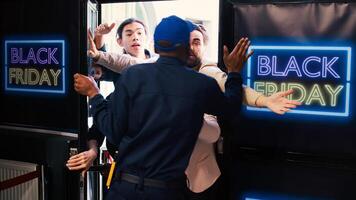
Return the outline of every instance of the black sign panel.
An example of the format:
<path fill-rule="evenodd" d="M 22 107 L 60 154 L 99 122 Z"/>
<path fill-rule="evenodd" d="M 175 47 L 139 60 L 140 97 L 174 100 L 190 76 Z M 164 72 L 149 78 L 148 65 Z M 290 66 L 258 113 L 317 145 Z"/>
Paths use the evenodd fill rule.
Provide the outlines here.
<path fill-rule="evenodd" d="M 235 128 L 235 142 L 241 147 L 247 147 L 276 150 L 280 152 L 293 152 L 317 154 L 335 157 L 342 156 L 356 156 L 356 145 L 352 142 L 356 140 L 356 114 L 355 99 L 356 89 L 354 85 L 355 76 L 356 18 L 356 3 L 326 3 L 310 1 L 277 2 L 269 3 L 271 1 L 230 3 L 233 20 L 227 18 L 221 19 L 223 37 L 230 37 L 230 46 L 242 37 L 248 37 L 252 42 L 249 51 L 254 51 L 253 55 L 246 64 L 243 74 L 246 85 L 268 96 L 280 91 L 292 89 L 296 92 L 288 98 L 301 101 L 303 105 L 282 116 L 275 114 L 265 108 L 257 108 L 243 105 L 242 120 Z"/>
<path fill-rule="evenodd" d="M 17 127 L 27 127 L 68 132 L 73 133 L 78 133 L 80 128 L 80 97 L 73 89 L 73 74 L 80 71 L 80 53 L 86 49 L 81 50 L 80 30 L 86 28 L 81 26 L 86 23 L 85 18 L 81 18 L 80 1 L 44 1 L 38 0 L 32 1 L 20 0 L 4 1 L 0 2 L 2 10 L 0 20 L 1 57 L 0 68 L 1 73 L 0 84 L 1 111 L 0 120 L 1 125 L 9 125 Z"/>

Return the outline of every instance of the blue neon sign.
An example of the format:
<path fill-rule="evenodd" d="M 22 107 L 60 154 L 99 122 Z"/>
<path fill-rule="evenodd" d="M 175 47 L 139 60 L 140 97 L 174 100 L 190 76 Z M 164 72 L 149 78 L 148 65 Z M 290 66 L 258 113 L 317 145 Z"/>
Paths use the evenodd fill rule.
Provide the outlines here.
<path fill-rule="evenodd" d="M 302 46 L 270 46 L 256 45 L 250 46 L 249 51 L 254 50 L 254 55 L 248 60 L 247 67 L 247 85 L 266 95 L 270 95 L 276 92 L 292 89 L 296 92 L 288 98 L 300 101 L 304 104 L 289 113 L 294 114 L 347 117 L 350 115 L 350 105 L 351 59 L 351 47 Z M 262 108 L 257 108 L 246 106 L 247 111 L 269 111 L 268 109 Z"/>
<path fill-rule="evenodd" d="M 65 40 L 5 40 L 5 56 L 4 71 L 5 91 L 12 92 L 49 93 L 62 94 L 66 94 L 65 76 L 66 78 L 65 44 Z"/>

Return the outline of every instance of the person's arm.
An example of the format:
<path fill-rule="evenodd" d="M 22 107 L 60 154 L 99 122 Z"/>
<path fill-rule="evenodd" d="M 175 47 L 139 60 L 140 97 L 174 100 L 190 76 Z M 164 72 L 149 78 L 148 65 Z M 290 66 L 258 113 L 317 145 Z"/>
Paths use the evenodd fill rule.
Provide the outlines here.
<path fill-rule="evenodd" d="M 225 89 L 225 83 L 227 78 L 227 74 L 218 67 L 217 66 L 216 64 L 204 64 L 199 70 L 199 72 L 215 79 L 217 82 L 222 92 L 223 91 L 224 93 Z"/>
<path fill-rule="evenodd" d="M 103 66 L 115 72 L 120 73 L 124 70 L 132 65 L 143 63 L 150 63 L 155 62 L 158 58 L 158 56 L 154 56 L 148 59 L 143 59 L 134 57 L 128 54 L 121 54 L 110 52 L 106 52 L 100 51 L 97 49 L 91 33 L 88 30 L 88 42 L 89 46 L 88 48 L 87 55 L 94 60 L 95 63 Z"/>
<path fill-rule="evenodd" d="M 128 110 L 129 106 L 128 101 L 129 99 L 128 90 L 125 83 L 121 82 L 122 78 L 116 83 L 115 87 L 115 91 L 105 100 L 102 95 L 98 94 L 94 96 L 90 97 L 89 102 L 94 119 L 94 122 L 99 130 L 106 136 L 108 141 L 114 145 L 118 146 L 124 133 L 126 133 L 128 119 L 127 118 Z"/>
<path fill-rule="evenodd" d="M 132 56 L 128 54 L 121 54 L 110 52 L 103 52 L 99 51 L 97 55 L 94 59 L 94 61 L 98 64 L 103 66 L 115 72 L 120 73 L 127 68 L 133 65 L 137 64 L 146 63 L 150 63 L 155 62 L 158 58 L 158 56 L 153 56 L 152 58 L 146 59 L 137 58 Z"/>
<path fill-rule="evenodd" d="M 68 161 L 67 162 L 67 166 L 69 170 L 82 170 L 83 177 L 88 170 L 91 166 L 92 166 L 94 161 L 97 157 L 98 152 L 98 148 L 103 144 L 104 138 L 104 136 L 96 127 L 94 123 L 93 126 L 89 128 L 87 141 L 88 150 L 76 155 L 70 157 Z"/>
<path fill-rule="evenodd" d="M 225 83 L 227 78 L 227 74 L 215 65 L 203 65 L 199 71 L 199 72 L 209 76 L 215 79 L 217 82 L 220 88 L 224 93 L 225 89 Z M 257 92 L 253 89 L 247 86 L 243 85 L 243 104 L 251 106 L 256 106 L 256 101 L 262 94 Z"/>
<path fill-rule="evenodd" d="M 89 140 L 88 142 L 89 150 L 85 151 L 70 157 L 66 165 L 67 166 L 69 170 L 82 170 L 82 176 L 85 176 L 86 173 L 92 165 L 94 161 L 97 157 L 98 153 L 98 145 L 96 140 Z"/>
<path fill-rule="evenodd" d="M 126 78 L 124 76 L 118 81 L 116 83 L 114 92 L 110 94 L 108 98 L 106 99 L 99 93 L 100 91 L 94 79 L 90 77 L 78 73 L 74 75 L 74 88 L 78 93 L 89 97 L 89 102 L 96 126 L 107 138 L 111 143 L 118 146 L 124 133 L 126 132 L 127 124 L 128 99 L 129 98 L 128 91 L 124 81 L 120 81 Z"/>
<path fill-rule="evenodd" d="M 263 94 L 258 92 L 251 88 L 247 86 L 243 86 L 243 101 L 246 105 L 254 107 L 266 107 L 276 114 L 283 114 L 300 105 L 301 105 L 301 102 L 296 101 L 292 100 L 288 100 L 287 97 L 293 93 L 293 90 L 284 91 L 275 93 L 270 96 L 266 96 Z"/>
<path fill-rule="evenodd" d="M 249 87 L 245 85 L 243 85 L 243 102 L 244 104 L 249 106 L 256 107 L 257 105 L 257 100 L 260 98 L 265 98 L 264 94 L 260 93 Z M 266 105 L 259 104 L 259 107 L 266 107 Z"/>
<path fill-rule="evenodd" d="M 98 49 L 99 49 L 103 47 L 105 43 L 104 42 L 104 35 L 105 35 L 111 32 L 111 30 L 115 27 L 115 23 L 112 23 L 110 26 L 106 23 L 102 24 L 99 24 L 101 25 L 97 26 L 94 32 L 94 38 L 95 44 L 97 48 Z"/>
<path fill-rule="evenodd" d="M 94 55 L 101 51 L 102 52 L 106 52 L 106 47 L 103 39 L 105 34 L 109 33 L 114 26 L 116 24 L 112 23 L 110 27 L 106 24 L 102 24 L 98 26 L 95 30 L 94 42 L 93 40 L 92 42 L 92 36 L 90 31 L 88 31 L 88 42 L 89 44 L 88 55 L 92 54 Z M 118 76 L 118 74 L 102 66 L 95 63 L 93 63 L 92 66 L 93 69 L 92 74 L 95 80 L 113 81 L 114 83 Z"/>
<path fill-rule="evenodd" d="M 222 117 L 227 119 L 235 117 L 240 112 L 242 103 L 242 78 L 239 72 L 229 72 L 228 75 L 227 80 L 225 84 L 225 94 L 221 91 L 217 83 L 214 79 L 208 79 L 206 86 L 205 93 L 206 95 L 204 103 L 205 108 L 204 109 L 205 113 L 214 115 L 218 117 Z"/>
<path fill-rule="evenodd" d="M 240 112 L 242 103 L 242 78 L 240 72 L 243 66 L 243 59 L 250 44 L 249 40 L 246 38 L 241 38 L 231 53 L 230 54 L 226 46 L 224 46 L 224 52 L 223 59 L 227 69 L 228 73 L 227 78 L 225 84 L 225 93 L 222 93 L 215 79 L 208 79 L 205 90 L 206 95 L 204 100 L 204 109 L 205 113 L 211 114 L 220 117 L 227 118 L 227 119 L 235 117 Z"/>
<path fill-rule="evenodd" d="M 293 100 L 288 100 L 287 97 L 288 96 L 293 93 L 293 90 L 289 90 L 287 91 L 283 91 L 275 93 L 270 96 L 267 97 L 263 95 L 259 96 L 256 100 L 255 106 L 260 107 L 266 107 L 270 109 L 272 111 L 278 114 L 283 114 L 286 112 L 290 111 L 290 109 L 295 108 L 303 103 Z"/>
<path fill-rule="evenodd" d="M 279 92 L 267 97 L 264 95 L 247 86 L 243 86 L 243 94 L 242 96 L 244 104 L 249 106 L 256 107 L 265 107 L 269 108 L 273 112 L 279 114 L 283 114 L 288 111 L 292 108 L 297 108 L 295 107 L 302 104 L 296 101 L 290 100 L 289 101 L 286 97 L 294 92 L 291 90 L 283 92 Z M 216 80 L 222 91 L 225 91 L 225 87 L 224 85 L 226 81 L 227 77 L 226 73 L 219 68 L 215 65 L 210 64 L 201 67 L 199 71 L 200 72 L 214 78 Z M 238 59 L 236 50 L 242 49 L 242 45 L 238 43 L 235 47 L 234 51 L 229 54 L 226 51 L 224 54 L 224 62 L 226 66 L 231 66 L 235 65 L 242 60 L 242 64 L 247 61 L 247 60 L 253 53 L 252 51 L 247 55 L 243 55 Z"/>
<path fill-rule="evenodd" d="M 105 137 L 97 127 L 96 124 L 94 124 L 89 128 L 87 137 L 87 141 L 94 140 L 96 141 L 99 147 L 102 146 L 103 142 L 105 138 Z"/>
<path fill-rule="evenodd" d="M 243 85 L 243 104 L 254 107 L 266 107 L 275 113 L 279 114 L 283 114 L 291 109 L 301 105 L 301 103 L 296 101 L 286 99 L 288 98 L 286 97 L 294 92 L 291 90 L 283 92 L 279 92 L 274 94 L 270 96 L 266 96 L 263 94 L 258 92 L 251 88 L 247 86 Z M 203 66 L 199 71 L 199 72 L 214 78 L 217 82 L 221 90 L 225 92 L 225 83 L 227 78 L 227 74 L 217 67 L 218 66 L 210 65 L 208 66 Z"/>
<path fill-rule="evenodd" d="M 198 139 L 206 143 L 214 143 L 218 140 L 221 131 L 216 118 L 215 116 L 205 114 L 203 124 L 199 134 Z"/>

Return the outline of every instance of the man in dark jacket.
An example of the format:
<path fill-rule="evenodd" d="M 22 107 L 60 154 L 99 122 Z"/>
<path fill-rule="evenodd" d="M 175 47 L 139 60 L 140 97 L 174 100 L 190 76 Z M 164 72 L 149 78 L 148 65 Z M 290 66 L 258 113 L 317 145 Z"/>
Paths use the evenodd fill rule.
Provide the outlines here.
<path fill-rule="evenodd" d="M 184 173 L 201 127 L 204 113 L 212 114 L 217 116 L 232 117 L 239 113 L 242 100 L 242 81 L 240 73 L 242 66 L 242 59 L 247 49 L 247 42 L 240 42 L 241 49 L 236 58 L 238 61 L 235 66 L 227 66 L 228 76 L 225 86 L 226 90 L 223 94 L 215 80 L 188 68 L 185 64 L 189 55 L 189 42 L 190 32 L 194 29 L 194 25 L 175 16 L 171 16 L 162 20 L 156 28 L 154 36 L 155 48 L 160 57 L 156 63 L 136 65 L 126 70 L 122 75 L 110 99 L 106 100 L 101 96 L 93 79 L 78 74 L 74 76 L 76 90 L 81 94 L 89 96 L 95 122 L 100 131 L 105 134 L 109 141 L 120 147 L 117 162 L 118 166 L 113 183 L 106 199 L 184 199 L 184 192 L 186 185 L 186 180 Z M 87 85 L 87 87 L 78 87 L 81 85 Z"/>

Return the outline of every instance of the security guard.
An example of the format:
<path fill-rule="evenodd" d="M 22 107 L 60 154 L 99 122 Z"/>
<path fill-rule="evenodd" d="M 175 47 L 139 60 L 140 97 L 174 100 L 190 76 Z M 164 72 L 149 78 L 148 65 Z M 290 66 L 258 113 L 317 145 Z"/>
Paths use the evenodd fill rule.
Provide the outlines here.
<path fill-rule="evenodd" d="M 89 96 L 95 122 L 102 133 L 105 133 L 108 140 L 120 147 L 117 163 L 118 167 L 116 171 L 115 177 L 108 194 L 107 199 L 138 199 L 167 200 L 184 199 L 184 192 L 186 185 L 186 179 L 184 173 L 201 127 L 204 113 L 227 117 L 232 117 L 239 113 L 242 100 L 242 81 L 240 73 L 242 66 L 242 59 L 247 49 L 247 43 L 240 43 L 241 49 L 235 66 L 227 66 L 228 76 L 225 86 L 226 90 L 224 95 L 215 80 L 186 67 L 185 63 L 189 55 L 189 42 L 190 32 L 194 29 L 194 25 L 176 16 L 170 16 L 162 20 L 157 26 L 154 34 L 155 48 L 160 57 L 156 63 L 144 64 L 133 66 L 125 71 L 117 83 L 116 88 L 110 99 L 106 100 L 101 96 L 93 79 L 77 74 L 75 76 L 75 89 L 81 94 Z M 77 85 L 89 85 L 84 89 L 78 90 Z"/>

